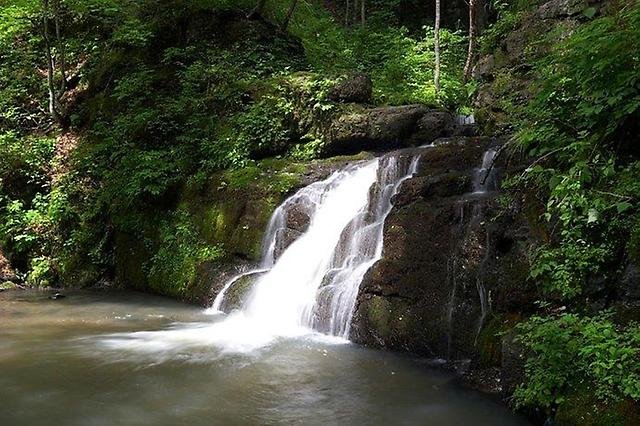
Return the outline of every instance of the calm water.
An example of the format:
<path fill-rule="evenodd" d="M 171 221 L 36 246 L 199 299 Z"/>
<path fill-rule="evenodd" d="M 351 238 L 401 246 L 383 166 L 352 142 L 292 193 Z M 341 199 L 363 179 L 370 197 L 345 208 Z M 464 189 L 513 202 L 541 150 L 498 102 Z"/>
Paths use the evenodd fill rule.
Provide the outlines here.
<path fill-rule="evenodd" d="M 161 298 L 134 293 L 109 293 L 75 292 L 60 300 L 49 300 L 46 293 L 36 292 L 0 292 L 0 425 L 113 425 L 117 424 L 190 425 L 278 424 L 383 425 L 521 425 L 526 423 L 489 398 L 454 386 L 450 375 L 427 368 L 420 360 L 383 352 L 364 349 L 355 345 L 311 335 L 272 342 L 261 348 L 235 348 L 210 337 L 212 328 L 223 316 L 206 316 L 202 310 Z"/>

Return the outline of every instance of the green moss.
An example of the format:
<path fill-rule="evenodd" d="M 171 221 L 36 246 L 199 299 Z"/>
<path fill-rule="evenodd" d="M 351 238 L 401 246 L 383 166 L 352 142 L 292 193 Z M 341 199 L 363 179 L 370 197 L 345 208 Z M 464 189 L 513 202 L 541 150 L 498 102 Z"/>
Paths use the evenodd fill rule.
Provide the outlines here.
<path fill-rule="evenodd" d="M 496 315 L 489 318 L 484 325 L 477 338 L 477 346 L 481 365 L 487 367 L 500 365 L 502 354 L 502 334 L 508 329 L 503 318 L 498 315 Z"/>
<path fill-rule="evenodd" d="M 622 400 L 608 404 L 604 404 L 595 399 L 593 393 L 588 390 L 579 390 L 568 396 L 564 402 L 558 407 L 555 420 L 559 426 L 611 426 L 640 424 L 640 408 L 637 402 L 630 400 Z"/>
<path fill-rule="evenodd" d="M 149 262 L 148 283 L 149 287 L 158 293 L 184 299 L 187 295 L 186 291 L 196 279 L 197 266 L 202 262 L 215 260 L 223 256 L 222 246 L 210 244 L 202 240 L 201 236 L 196 232 L 191 216 L 186 209 L 180 208 L 160 227 L 158 246 L 157 250 Z"/>
<path fill-rule="evenodd" d="M 389 300 L 385 298 L 377 296 L 373 296 L 367 303 L 366 307 L 367 311 L 366 314 L 372 329 L 373 329 L 384 338 L 389 337 L 393 331 L 391 320 L 393 314 Z"/>

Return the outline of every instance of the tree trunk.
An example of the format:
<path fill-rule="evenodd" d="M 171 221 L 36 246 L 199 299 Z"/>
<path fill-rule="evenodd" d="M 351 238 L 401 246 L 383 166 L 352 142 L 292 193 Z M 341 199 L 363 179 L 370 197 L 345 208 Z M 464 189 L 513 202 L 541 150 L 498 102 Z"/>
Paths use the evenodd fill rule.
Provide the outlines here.
<path fill-rule="evenodd" d="M 288 11 L 282 24 L 281 29 L 285 32 L 288 27 L 289 23 L 292 17 L 298 2 L 298 0 L 292 0 Z"/>
<path fill-rule="evenodd" d="M 254 8 L 247 16 L 247 18 L 252 18 L 256 16 L 257 15 L 261 15 L 263 11 L 264 7 L 266 3 L 266 0 L 258 0 L 258 2 Z"/>
<path fill-rule="evenodd" d="M 364 27 L 366 23 L 366 13 L 365 15 L 366 9 L 365 4 L 365 0 L 361 0 L 361 26 Z"/>
<path fill-rule="evenodd" d="M 349 16 L 351 4 L 350 5 L 350 0 L 346 0 L 345 15 L 345 27 L 349 25 Z"/>
<path fill-rule="evenodd" d="M 58 66 L 60 70 L 61 78 L 61 83 L 57 96 L 59 100 L 61 97 L 67 89 L 67 85 L 68 81 L 66 72 L 66 68 L 65 47 L 61 35 L 60 23 L 59 14 L 59 0 L 57 0 L 54 9 L 54 17 L 55 27 L 57 46 L 57 58 L 55 62 Z"/>
<path fill-rule="evenodd" d="M 53 55 L 52 55 L 49 31 L 50 18 L 49 17 L 49 0 L 43 0 L 44 11 L 43 18 L 43 37 L 45 45 L 45 54 L 47 62 L 47 81 L 49 105 L 49 112 L 54 121 L 56 121 L 59 125 L 62 121 L 57 108 L 57 99 L 54 81 L 54 72 L 55 72 Z"/>
<path fill-rule="evenodd" d="M 441 10 L 440 5 L 440 0 L 436 0 L 435 4 L 436 10 L 435 9 L 434 41 L 435 60 L 434 83 L 436 93 L 440 92 L 440 70 L 441 66 L 440 61 L 440 15 Z"/>
<path fill-rule="evenodd" d="M 471 75 L 472 68 L 473 64 L 473 60 L 475 55 L 476 34 L 477 30 L 476 25 L 476 0 L 469 0 L 469 34 L 468 53 L 464 69 L 464 77 L 466 81 Z"/>
<path fill-rule="evenodd" d="M 359 4 L 358 0 L 354 0 L 352 1 L 353 5 L 353 16 L 351 24 L 354 25 L 356 25 L 358 21 L 359 9 Z"/>

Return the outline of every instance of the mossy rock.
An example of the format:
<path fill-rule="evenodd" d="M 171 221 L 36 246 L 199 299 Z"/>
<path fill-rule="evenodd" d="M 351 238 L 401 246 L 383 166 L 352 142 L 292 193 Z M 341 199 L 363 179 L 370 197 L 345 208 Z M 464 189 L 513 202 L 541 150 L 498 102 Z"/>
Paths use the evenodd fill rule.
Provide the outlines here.
<path fill-rule="evenodd" d="M 254 286 L 260 277 L 262 277 L 265 273 L 261 272 L 245 275 L 235 281 L 226 292 L 221 306 L 221 310 L 228 313 L 234 310 L 241 309 L 248 299 Z"/>
<path fill-rule="evenodd" d="M 13 290 L 18 288 L 18 286 L 14 283 L 10 281 L 7 281 L 0 283 L 0 291 Z"/>

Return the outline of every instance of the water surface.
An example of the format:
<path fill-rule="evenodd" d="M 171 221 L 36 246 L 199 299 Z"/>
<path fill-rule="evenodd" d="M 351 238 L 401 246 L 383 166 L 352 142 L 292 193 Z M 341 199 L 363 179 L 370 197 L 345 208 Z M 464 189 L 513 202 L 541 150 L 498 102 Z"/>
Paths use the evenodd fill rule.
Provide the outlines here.
<path fill-rule="evenodd" d="M 232 346 L 227 343 L 237 336 L 222 336 L 211 332 L 224 316 L 205 315 L 201 309 L 158 297 L 135 293 L 72 292 L 63 300 L 50 300 L 44 292 L 0 292 L 0 425 L 104 425 L 127 424 L 180 425 L 290 424 L 371 425 L 522 425 L 527 423 L 513 415 L 501 404 L 480 394 L 457 387 L 449 374 L 428 368 L 424 361 L 401 355 L 365 349 L 338 339 L 329 339 L 313 334 L 275 340 L 261 347 Z"/>

